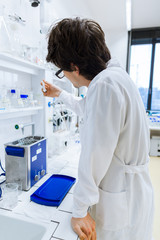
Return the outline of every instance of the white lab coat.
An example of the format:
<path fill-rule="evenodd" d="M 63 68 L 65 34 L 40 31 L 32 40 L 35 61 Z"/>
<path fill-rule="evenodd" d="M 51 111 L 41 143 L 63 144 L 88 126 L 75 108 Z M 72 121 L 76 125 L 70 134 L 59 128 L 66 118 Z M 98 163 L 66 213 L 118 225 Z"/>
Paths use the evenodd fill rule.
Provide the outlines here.
<path fill-rule="evenodd" d="M 116 60 L 112 59 L 107 63 L 107 68 L 98 74 L 91 82 L 85 99 L 79 100 L 66 92 L 62 91 L 60 98 L 68 107 L 79 115 L 83 116 L 84 122 L 81 131 L 81 152 L 79 164 L 78 181 L 74 193 L 74 200 L 73 217 L 84 217 L 89 209 L 96 222 L 97 236 L 97 240 L 152 240 L 153 206 L 153 191 L 148 170 L 149 154 L 149 130 L 145 110 L 139 92 L 127 73 L 122 69 Z"/>

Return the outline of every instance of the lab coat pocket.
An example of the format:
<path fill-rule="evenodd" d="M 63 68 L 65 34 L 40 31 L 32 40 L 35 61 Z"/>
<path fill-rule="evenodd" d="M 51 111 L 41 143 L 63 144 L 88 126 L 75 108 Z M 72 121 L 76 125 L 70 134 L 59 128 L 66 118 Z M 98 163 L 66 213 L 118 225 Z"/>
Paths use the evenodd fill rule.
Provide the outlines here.
<path fill-rule="evenodd" d="M 99 222 L 101 227 L 106 230 L 113 231 L 119 230 L 124 228 L 128 226 L 128 207 L 127 203 L 126 192 L 112 193 L 103 191 L 102 189 L 99 189 L 99 202 L 96 207 L 96 215 L 98 222 Z"/>

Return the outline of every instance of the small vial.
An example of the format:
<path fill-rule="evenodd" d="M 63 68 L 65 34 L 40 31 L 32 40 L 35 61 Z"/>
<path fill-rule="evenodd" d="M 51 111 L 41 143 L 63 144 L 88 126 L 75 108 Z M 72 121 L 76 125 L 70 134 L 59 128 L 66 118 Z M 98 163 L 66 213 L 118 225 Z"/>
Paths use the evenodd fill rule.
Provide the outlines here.
<path fill-rule="evenodd" d="M 47 92 L 47 90 L 45 88 L 45 84 L 42 80 L 42 84 L 44 84 L 42 86 L 43 92 Z"/>

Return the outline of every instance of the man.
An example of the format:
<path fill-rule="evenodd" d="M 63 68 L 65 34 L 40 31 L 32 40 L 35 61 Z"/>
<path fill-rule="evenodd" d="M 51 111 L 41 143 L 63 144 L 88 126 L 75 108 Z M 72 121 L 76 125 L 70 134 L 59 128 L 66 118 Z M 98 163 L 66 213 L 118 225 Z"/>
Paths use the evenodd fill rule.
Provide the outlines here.
<path fill-rule="evenodd" d="M 74 193 L 74 197 L 73 216 L 71 222 L 73 230 L 79 235 L 80 239 L 91 240 L 152 240 L 153 202 L 153 192 L 148 170 L 149 154 L 149 132 L 145 110 L 141 98 L 137 89 L 127 73 L 122 69 L 116 60 L 111 59 L 110 53 L 105 43 L 104 33 L 98 23 L 90 20 L 76 18 L 74 19 L 64 19 L 53 26 L 49 35 L 47 61 L 52 63 L 61 69 L 56 74 L 60 79 L 62 73 L 72 82 L 75 87 L 79 87 L 84 86 L 88 87 L 86 98 L 80 100 L 72 96 L 72 95 L 45 81 L 46 92 L 43 92 L 44 96 L 53 97 L 58 97 L 71 109 L 79 115 L 83 116 L 84 123 L 81 129 L 81 153 L 79 162 L 78 177 L 78 181 Z"/>

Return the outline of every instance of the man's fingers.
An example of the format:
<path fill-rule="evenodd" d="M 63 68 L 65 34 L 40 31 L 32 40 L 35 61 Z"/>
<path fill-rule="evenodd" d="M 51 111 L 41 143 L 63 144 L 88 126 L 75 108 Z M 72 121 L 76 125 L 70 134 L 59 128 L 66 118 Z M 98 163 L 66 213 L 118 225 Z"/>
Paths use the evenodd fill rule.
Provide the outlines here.
<path fill-rule="evenodd" d="M 44 80 L 42 81 L 41 82 L 42 87 L 44 84 L 45 86 L 45 87 L 50 85 L 51 84 Z"/>
<path fill-rule="evenodd" d="M 41 82 L 40 84 L 43 88 L 43 84 L 44 85 L 42 81 Z M 45 93 L 42 87 L 41 91 L 42 89 L 43 95 Z M 47 86 L 45 84 L 45 90 Z M 43 81 L 44 81 L 44 80 L 43 79 Z"/>
<path fill-rule="evenodd" d="M 82 229 L 82 230 L 88 238 L 86 239 L 89 240 L 90 240 L 92 235 L 92 228 L 91 230 L 90 226 L 85 226 L 80 228 Z"/>
<path fill-rule="evenodd" d="M 47 92 L 44 92 L 42 88 L 41 90 L 44 96 L 47 96 Z"/>
<path fill-rule="evenodd" d="M 80 236 L 80 240 L 88 240 L 88 239 L 85 235 L 81 237 Z"/>
<path fill-rule="evenodd" d="M 96 240 L 97 239 L 96 235 L 96 231 L 95 230 L 92 234 L 91 240 Z"/>
<path fill-rule="evenodd" d="M 40 83 L 43 87 L 44 83 L 45 85 L 49 84 L 44 80 L 43 79 Z"/>
<path fill-rule="evenodd" d="M 79 236 L 80 240 L 87 240 L 88 239 L 86 235 L 85 234 L 78 225 L 74 228 L 74 230 L 77 234 Z"/>
<path fill-rule="evenodd" d="M 42 88 L 41 90 L 44 95 L 44 92 Z"/>
<path fill-rule="evenodd" d="M 92 220 L 89 214 L 87 214 L 87 216 L 83 218 L 76 218 L 72 217 L 71 222 L 72 227 L 74 231 L 78 234 L 80 240 L 96 240 L 96 234 L 95 221 Z"/>

